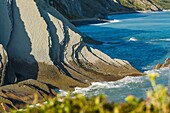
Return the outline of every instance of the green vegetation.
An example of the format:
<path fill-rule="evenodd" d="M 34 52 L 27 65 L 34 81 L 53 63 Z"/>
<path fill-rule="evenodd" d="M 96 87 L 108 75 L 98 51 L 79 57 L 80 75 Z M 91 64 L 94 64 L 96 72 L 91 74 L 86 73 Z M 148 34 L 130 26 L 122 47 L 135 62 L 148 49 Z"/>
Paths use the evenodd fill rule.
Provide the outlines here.
<path fill-rule="evenodd" d="M 170 9 L 170 0 L 155 0 L 156 3 L 162 7 L 162 9 L 163 9 L 167 10 Z"/>
<path fill-rule="evenodd" d="M 164 10 L 170 9 L 170 0 L 119 0 L 120 4 L 126 7 L 139 11 L 152 10 L 157 10 L 154 8 L 152 9 L 152 6 L 154 6 L 160 10 L 166 9 Z"/>
<path fill-rule="evenodd" d="M 145 2 L 145 4 L 140 1 L 136 0 L 119 0 L 121 5 L 122 5 L 131 9 L 133 9 L 137 11 L 142 11 L 149 10 L 151 6 L 152 5 L 147 3 L 147 5 Z"/>
<path fill-rule="evenodd" d="M 65 96 L 67 97 L 62 97 L 58 95 L 57 96 L 56 98 L 49 98 L 46 103 L 47 104 L 41 104 L 38 106 L 30 107 L 29 105 L 26 109 L 16 110 L 10 111 L 13 113 L 170 113 L 170 96 L 168 92 L 167 88 L 161 85 L 156 85 L 155 79 L 160 75 L 156 74 L 148 74 L 148 77 L 151 82 L 151 84 L 153 88 L 147 92 L 147 96 L 146 100 L 140 99 L 138 99 L 131 95 L 126 98 L 124 103 L 108 103 L 105 96 L 102 95 L 97 97 L 87 98 L 80 94 L 76 95 L 77 96 L 72 97 L 69 95 Z"/>

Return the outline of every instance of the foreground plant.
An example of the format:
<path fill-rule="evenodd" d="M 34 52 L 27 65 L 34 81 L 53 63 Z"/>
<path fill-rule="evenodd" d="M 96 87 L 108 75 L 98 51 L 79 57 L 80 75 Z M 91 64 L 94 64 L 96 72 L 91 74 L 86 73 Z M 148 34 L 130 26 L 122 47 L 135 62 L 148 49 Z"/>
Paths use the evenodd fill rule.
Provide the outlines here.
<path fill-rule="evenodd" d="M 155 112 L 164 113 L 170 113 L 170 95 L 168 93 L 168 89 L 162 85 L 156 85 L 155 79 L 160 75 L 156 74 L 151 73 L 153 74 L 148 74 L 148 78 L 150 79 L 153 89 L 154 90 L 150 90 L 147 92 L 146 107 L 146 111 L 148 111 L 149 112 L 152 108 L 153 110 L 151 111 Z"/>
<path fill-rule="evenodd" d="M 56 98 L 49 98 L 46 102 L 46 103 L 36 105 L 28 106 L 26 109 L 14 110 L 10 112 L 15 113 L 170 113 L 170 96 L 169 96 L 167 88 L 162 85 L 156 85 L 156 81 L 154 80 L 160 75 L 153 73 L 147 75 L 151 83 L 153 89 L 149 90 L 146 95 L 148 95 L 147 96 L 146 100 L 140 99 L 138 99 L 132 95 L 130 95 L 126 98 L 124 103 L 119 103 L 121 104 L 115 103 L 108 103 L 105 96 L 101 95 L 96 97 L 88 98 L 80 94 L 77 94 L 77 95 L 73 97 L 69 95 L 65 96 L 67 97 L 62 97 L 58 95 L 57 96 Z"/>

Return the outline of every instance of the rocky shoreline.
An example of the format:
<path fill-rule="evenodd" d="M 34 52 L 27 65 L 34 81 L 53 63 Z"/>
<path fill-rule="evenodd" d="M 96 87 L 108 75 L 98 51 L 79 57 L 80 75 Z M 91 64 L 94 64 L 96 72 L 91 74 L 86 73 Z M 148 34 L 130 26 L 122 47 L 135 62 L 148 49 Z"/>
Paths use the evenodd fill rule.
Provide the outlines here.
<path fill-rule="evenodd" d="M 1 79 L 0 96 L 1 107 L 5 107 L 7 109 L 19 104 L 24 104 L 24 105 L 32 103 L 34 93 L 38 94 L 39 101 L 43 101 L 47 96 L 52 96 L 56 95 L 55 89 L 72 90 L 76 87 L 85 87 L 89 86 L 92 82 L 109 81 L 114 81 L 123 78 L 127 76 L 139 76 L 144 75 L 136 69 L 127 61 L 119 59 L 113 59 L 108 56 L 100 51 L 87 46 L 87 43 L 97 43 L 97 42 L 82 34 L 62 15 L 52 7 L 51 7 L 43 0 L 10 0 L 12 1 L 0 0 L 0 13 L 3 13 L 5 15 L 0 17 L 0 23 L 1 27 L 0 34 L 0 41 L 1 67 L 1 71 L 0 75 Z"/>
<path fill-rule="evenodd" d="M 66 18 L 55 9 L 48 4 L 43 0 L 9 0 L 11 1 L 4 0 L 0 0 L 0 13 L 5 14 L 0 17 L 0 23 L 1 27 L 0 34 L 0 53 L 1 57 L 0 72 L 1 83 L 0 92 L 0 99 L 1 107 L 8 109 L 17 107 L 18 108 L 23 107 L 19 105 L 32 104 L 34 100 L 34 96 L 37 95 L 38 97 L 38 101 L 44 101 L 48 96 L 52 97 L 57 94 L 56 89 L 68 90 L 72 91 L 76 87 L 85 87 L 89 86 L 92 82 L 111 81 L 115 81 L 128 76 L 143 76 L 143 74 L 136 69 L 127 61 L 119 59 L 113 59 L 108 56 L 100 51 L 92 48 L 88 46 L 88 42 L 89 43 L 99 44 L 100 42 L 95 41 L 79 32 Z M 72 23 L 79 25 L 93 23 L 104 22 L 108 21 L 104 19 L 93 18 L 91 19 L 72 20 Z"/>
<path fill-rule="evenodd" d="M 85 25 L 94 24 L 103 23 L 111 21 L 109 20 L 108 20 L 107 16 L 112 15 L 126 14 L 137 13 L 142 13 L 157 12 L 170 12 L 170 10 L 164 10 L 160 11 L 129 11 L 115 12 L 111 12 L 106 16 L 102 19 L 100 18 L 90 18 L 76 19 L 71 19 L 69 20 L 72 24 L 76 26 L 76 27 Z"/>
<path fill-rule="evenodd" d="M 86 18 L 84 19 L 75 19 L 69 20 L 73 25 L 77 26 L 81 26 L 85 25 L 94 24 L 102 23 L 109 22 L 109 19 L 108 21 L 106 17 L 106 19 L 94 18 Z"/>

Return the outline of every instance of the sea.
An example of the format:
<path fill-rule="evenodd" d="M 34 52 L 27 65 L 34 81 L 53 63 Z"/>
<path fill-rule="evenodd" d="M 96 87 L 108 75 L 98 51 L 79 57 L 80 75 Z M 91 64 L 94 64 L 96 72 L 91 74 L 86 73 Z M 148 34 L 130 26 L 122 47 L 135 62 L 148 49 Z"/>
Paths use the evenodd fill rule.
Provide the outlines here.
<path fill-rule="evenodd" d="M 132 65 L 140 71 L 144 73 L 150 73 L 155 72 L 161 74 L 156 80 L 157 84 L 162 84 L 166 87 L 170 88 L 170 69 L 166 68 L 158 70 L 153 70 L 154 66 L 159 63 L 164 63 L 165 59 L 170 57 L 170 12 L 148 12 L 146 13 L 139 13 L 123 14 L 109 15 L 108 18 L 109 21 L 105 23 L 91 24 L 77 27 L 81 32 L 91 37 L 95 40 L 103 42 L 103 44 L 99 45 L 95 45 L 89 44 L 88 46 L 98 49 L 113 58 L 117 58 L 122 59 L 129 61 Z M 132 77 L 128 76 L 118 81 L 107 82 L 103 81 L 104 82 L 98 82 L 92 83 L 89 87 L 85 88 L 76 87 L 74 93 L 81 93 L 88 97 L 99 95 L 103 94 L 107 96 L 109 102 L 123 102 L 125 98 L 129 95 L 133 95 L 139 98 L 146 98 L 146 92 L 152 88 L 150 82 L 146 76 Z"/>

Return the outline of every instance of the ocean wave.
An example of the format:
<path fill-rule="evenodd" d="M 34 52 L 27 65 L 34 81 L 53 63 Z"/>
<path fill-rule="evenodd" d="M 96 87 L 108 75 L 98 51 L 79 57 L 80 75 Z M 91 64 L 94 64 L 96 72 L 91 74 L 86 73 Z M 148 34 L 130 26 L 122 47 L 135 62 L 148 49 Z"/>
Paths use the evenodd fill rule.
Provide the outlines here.
<path fill-rule="evenodd" d="M 92 83 L 90 87 L 84 88 L 76 87 L 74 92 L 72 93 L 75 94 L 80 93 L 86 96 L 86 97 L 90 97 L 93 96 L 103 94 L 107 95 L 107 97 L 111 102 L 114 101 L 122 102 L 125 97 L 130 94 L 132 94 L 138 97 L 139 98 L 145 98 L 146 90 L 147 92 L 150 88 L 151 90 L 151 85 L 147 77 L 145 76 L 143 76 L 135 77 L 128 76 L 120 80 L 111 82 L 96 82 Z M 168 68 L 162 68 L 164 69 L 154 70 L 150 70 L 143 72 L 146 73 L 146 74 L 156 72 L 160 74 L 160 77 L 156 80 L 157 82 L 157 84 L 162 84 L 169 87 L 167 88 L 170 88 L 170 69 Z M 116 96 L 119 95 L 119 97 Z M 169 91 L 170 93 L 170 90 L 168 90 Z"/>
<path fill-rule="evenodd" d="M 121 20 L 113 19 L 115 20 L 111 20 L 107 22 L 95 24 L 91 24 L 89 25 L 96 26 L 100 26 L 109 24 L 114 23 L 123 22 Z"/>
<path fill-rule="evenodd" d="M 156 65 L 150 65 L 142 67 L 142 70 L 149 70 L 154 69 L 152 68 Z"/>
<path fill-rule="evenodd" d="M 170 42 L 170 38 L 166 38 L 162 39 L 153 39 L 149 41 L 145 42 L 146 43 L 151 44 L 155 44 L 159 42 L 164 42 L 165 43 Z"/>
<path fill-rule="evenodd" d="M 168 39 L 158 39 L 161 41 L 170 41 L 170 38 L 166 38 Z"/>
<path fill-rule="evenodd" d="M 147 74 L 152 73 L 158 73 L 162 76 L 170 76 L 170 68 L 166 67 L 165 68 L 157 69 L 150 70 L 143 72 Z"/>
<path fill-rule="evenodd" d="M 122 79 L 117 81 L 107 82 L 93 82 L 89 87 L 85 88 L 76 87 L 74 92 L 72 93 L 81 93 L 85 95 L 86 94 L 89 92 L 96 90 L 103 89 L 119 88 L 123 88 L 128 86 L 128 84 L 136 84 L 144 82 L 143 78 L 144 78 L 143 76 L 139 77 L 134 77 L 128 76 Z"/>
<path fill-rule="evenodd" d="M 170 38 L 165 38 L 163 39 L 155 39 L 151 40 L 152 42 L 157 41 L 155 42 L 159 41 L 163 41 L 167 42 L 165 41 L 169 42 L 170 40 Z"/>
<path fill-rule="evenodd" d="M 74 92 L 72 93 L 81 93 L 85 95 L 86 94 L 88 94 L 88 92 L 93 92 L 95 90 L 105 89 L 109 89 L 116 88 L 116 89 L 121 88 L 126 88 L 126 87 L 130 88 L 133 83 L 133 85 L 134 87 L 136 83 L 136 86 L 140 84 L 145 84 L 146 80 L 148 80 L 147 77 L 143 76 L 136 77 L 128 76 L 124 78 L 117 81 L 107 82 L 94 82 L 88 87 L 84 88 L 76 87 Z M 149 70 L 144 72 L 145 74 L 154 73 L 155 73 L 155 72 L 160 74 L 160 76 L 169 76 L 170 74 L 170 68 L 161 68 L 163 69 L 155 70 Z"/>
<path fill-rule="evenodd" d="M 138 39 L 134 37 L 132 37 L 128 39 L 130 40 L 128 41 L 138 41 Z"/>

